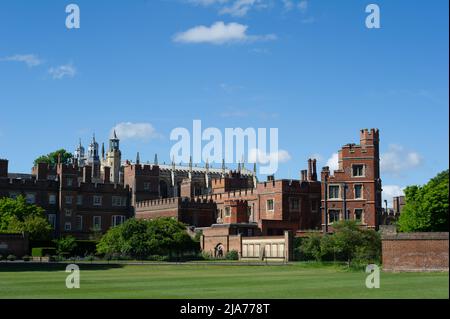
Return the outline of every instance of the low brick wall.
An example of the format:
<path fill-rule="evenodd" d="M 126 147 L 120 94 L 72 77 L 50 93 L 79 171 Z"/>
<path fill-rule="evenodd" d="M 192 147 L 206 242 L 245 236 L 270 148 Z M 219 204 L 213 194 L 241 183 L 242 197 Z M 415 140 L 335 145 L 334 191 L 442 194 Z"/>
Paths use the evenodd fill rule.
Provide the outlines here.
<path fill-rule="evenodd" d="M 29 243 L 27 234 L 0 234 L 0 255 L 1 253 L 5 259 L 10 253 L 14 255 L 18 258 L 28 255 L 29 251 Z"/>
<path fill-rule="evenodd" d="M 382 235 L 382 257 L 383 269 L 386 271 L 449 271 L 449 232 L 435 232 L 433 233 L 394 233 Z"/>

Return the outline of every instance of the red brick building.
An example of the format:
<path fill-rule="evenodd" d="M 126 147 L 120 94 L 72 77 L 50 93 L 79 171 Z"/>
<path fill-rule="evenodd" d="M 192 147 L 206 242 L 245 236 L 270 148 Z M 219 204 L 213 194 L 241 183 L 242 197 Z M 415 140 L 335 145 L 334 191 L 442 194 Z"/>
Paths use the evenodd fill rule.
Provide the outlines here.
<path fill-rule="evenodd" d="M 1 159 L 0 164 L 0 197 L 8 197 L 15 198 L 20 195 L 24 196 L 28 203 L 38 205 L 44 209 L 49 221 L 55 229 L 55 236 L 73 235 L 78 238 L 87 238 L 95 232 L 105 232 L 112 226 L 122 223 L 127 219 L 133 216 L 130 204 L 130 192 L 128 187 L 110 182 L 108 168 L 101 183 L 93 182 L 93 170 L 89 165 L 81 168 L 76 164 L 59 164 L 53 167 L 48 164 L 41 163 L 34 167 L 31 176 L 24 178 L 10 178 L 8 171 L 8 161 Z"/>
<path fill-rule="evenodd" d="M 382 210 L 382 188 L 380 175 L 379 152 L 379 133 L 378 129 L 362 129 L 360 135 L 360 144 L 346 144 L 339 152 L 339 167 L 332 175 L 328 167 L 324 167 L 321 173 L 322 189 L 322 226 L 324 230 L 332 230 L 332 223 L 339 220 L 346 219 L 356 220 L 360 221 L 362 225 L 374 229 L 378 229 L 379 220 Z"/>

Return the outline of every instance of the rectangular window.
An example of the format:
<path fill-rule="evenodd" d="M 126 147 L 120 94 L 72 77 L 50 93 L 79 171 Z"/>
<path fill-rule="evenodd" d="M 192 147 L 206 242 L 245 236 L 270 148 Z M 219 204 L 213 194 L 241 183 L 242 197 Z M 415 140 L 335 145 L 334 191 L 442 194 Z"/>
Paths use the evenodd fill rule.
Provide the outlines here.
<path fill-rule="evenodd" d="M 267 199 L 266 206 L 267 211 L 274 211 L 274 201 L 273 199 L 269 199 L 268 201 Z"/>
<path fill-rule="evenodd" d="M 66 230 L 64 231 L 71 231 L 72 227 L 72 224 L 70 222 L 66 222 L 65 225 L 64 229 Z"/>
<path fill-rule="evenodd" d="M 122 207 L 126 206 L 126 197 L 114 196 L 112 198 L 112 206 L 118 207 Z"/>
<path fill-rule="evenodd" d="M 352 168 L 353 177 L 364 177 L 364 165 L 359 164 L 357 165 L 353 165 Z"/>
<path fill-rule="evenodd" d="M 101 230 L 101 216 L 94 216 L 93 219 L 93 226 L 94 230 Z"/>
<path fill-rule="evenodd" d="M 361 199 L 363 198 L 362 193 L 362 185 L 354 185 L 355 199 Z"/>
<path fill-rule="evenodd" d="M 17 199 L 17 198 L 20 194 L 17 192 L 10 192 L 10 198 L 13 199 Z"/>
<path fill-rule="evenodd" d="M 77 198 L 77 204 L 78 206 L 82 206 L 83 204 L 83 197 L 82 195 L 78 195 Z"/>
<path fill-rule="evenodd" d="M 65 216 L 67 217 L 71 217 L 72 215 L 72 210 L 68 209 L 66 209 L 65 212 Z"/>
<path fill-rule="evenodd" d="M 360 221 L 360 222 L 362 221 L 363 209 L 355 209 L 354 213 L 355 215 L 355 219 L 356 221 Z"/>
<path fill-rule="evenodd" d="M 225 210 L 225 217 L 230 217 L 231 215 L 231 208 L 230 207 L 226 207 Z"/>
<path fill-rule="evenodd" d="M 149 189 L 150 191 L 151 183 L 147 182 L 146 182 L 144 184 L 144 190 L 148 191 Z"/>
<path fill-rule="evenodd" d="M 70 187 L 73 185 L 73 179 L 71 178 L 67 178 L 67 186 Z"/>
<path fill-rule="evenodd" d="M 300 200 L 297 198 L 291 198 L 289 199 L 290 205 L 290 210 L 299 210 L 300 208 Z"/>
<path fill-rule="evenodd" d="M 101 206 L 102 204 L 102 196 L 94 195 L 93 198 L 93 205 L 96 206 Z"/>
<path fill-rule="evenodd" d="M 71 205 L 73 202 L 73 197 L 71 196 L 66 196 L 65 198 L 65 202 L 67 205 Z"/>
<path fill-rule="evenodd" d="M 49 224 L 53 227 L 54 230 L 56 227 L 56 214 L 49 214 L 48 216 L 48 220 Z"/>
<path fill-rule="evenodd" d="M 77 216 L 76 219 L 76 228 L 78 231 L 82 231 L 83 229 L 83 216 Z"/>
<path fill-rule="evenodd" d="M 339 199 L 340 197 L 340 186 L 338 185 L 330 185 L 329 187 L 329 191 L 328 198 L 331 199 Z"/>
<path fill-rule="evenodd" d="M 120 225 L 125 222 L 125 216 L 113 216 L 112 223 L 113 227 Z"/>
<path fill-rule="evenodd" d="M 339 215 L 340 211 L 338 210 L 329 210 L 329 224 L 331 224 L 335 222 L 338 222 L 339 220 Z"/>
<path fill-rule="evenodd" d="M 50 194 L 49 197 L 49 204 L 51 205 L 55 205 L 56 203 L 56 195 L 54 194 Z"/>
<path fill-rule="evenodd" d="M 35 196 L 36 198 L 35 194 L 29 193 L 27 193 L 26 196 L 26 200 L 27 204 L 35 204 L 36 201 Z"/>

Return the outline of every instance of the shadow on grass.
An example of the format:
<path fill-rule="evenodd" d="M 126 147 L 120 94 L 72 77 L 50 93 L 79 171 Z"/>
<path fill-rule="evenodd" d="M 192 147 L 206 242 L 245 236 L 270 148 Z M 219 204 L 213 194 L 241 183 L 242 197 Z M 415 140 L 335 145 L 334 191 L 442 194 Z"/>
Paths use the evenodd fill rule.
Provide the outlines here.
<path fill-rule="evenodd" d="M 65 271 L 68 264 L 46 263 L 0 263 L 0 273 L 5 272 L 14 272 L 47 271 L 51 272 L 54 271 Z M 116 264 L 78 264 L 75 262 L 73 263 L 80 267 L 80 270 L 106 270 L 118 268 L 123 268 L 124 265 Z"/>

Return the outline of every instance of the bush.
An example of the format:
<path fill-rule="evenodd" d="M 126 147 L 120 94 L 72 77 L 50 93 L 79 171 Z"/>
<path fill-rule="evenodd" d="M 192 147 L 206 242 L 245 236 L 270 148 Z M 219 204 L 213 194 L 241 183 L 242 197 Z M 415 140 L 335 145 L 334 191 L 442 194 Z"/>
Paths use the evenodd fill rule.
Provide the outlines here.
<path fill-rule="evenodd" d="M 72 236 L 68 236 L 59 239 L 55 241 L 57 249 L 58 250 L 56 250 L 59 255 L 66 255 L 70 256 L 73 252 L 77 245 L 76 239 Z"/>
<path fill-rule="evenodd" d="M 0 261 L 3 260 L 3 256 L 4 255 L 0 254 Z"/>
<path fill-rule="evenodd" d="M 11 254 L 7 256 L 7 260 L 10 261 L 15 261 L 16 260 L 16 256 Z"/>
<path fill-rule="evenodd" d="M 39 257 L 52 256 L 56 254 L 56 249 L 51 247 L 35 247 L 37 248 L 32 248 L 32 256 L 35 257 Z"/>
<path fill-rule="evenodd" d="M 153 255 L 147 258 L 147 260 L 151 261 L 166 262 L 167 262 L 171 259 L 167 256 Z"/>
<path fill-rule="evenodd" d="M 26 262 L 30 261 L 31 259 L 31 257 L 27 255 L 26 255 L 22 257 L 22 260 Z"/>
<path fill-rule="evenodd" d="M 232 251 L 227 252 L 225 256 L 225 259 L 230 260 L 239 260 L 239 255 L 238 251 L 234 250 L 230 250 Z"/>

